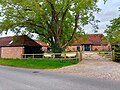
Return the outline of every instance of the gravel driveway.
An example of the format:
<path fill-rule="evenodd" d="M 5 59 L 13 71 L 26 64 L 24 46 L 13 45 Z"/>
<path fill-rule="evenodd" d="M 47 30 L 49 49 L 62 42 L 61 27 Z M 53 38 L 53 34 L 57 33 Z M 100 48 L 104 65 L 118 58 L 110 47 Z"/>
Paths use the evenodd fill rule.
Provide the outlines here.
<path fill-rule="evenodd" d="M 101 56 L 94 52 L 93 53 L 89 52 L 88 51 L 86 55 L 86 51 L 83 55 L 83 61 L 76 65 L 69 66 L 58 69 L 55 69 L 54 71 L 63 73 L 76 74 L 82 76 L 88 77 L 99 78 L 107 79 L 116 80 L 120 80 L 120 63 L 117 63 L 110 60 L 110 58 L 106 58 Z"/>

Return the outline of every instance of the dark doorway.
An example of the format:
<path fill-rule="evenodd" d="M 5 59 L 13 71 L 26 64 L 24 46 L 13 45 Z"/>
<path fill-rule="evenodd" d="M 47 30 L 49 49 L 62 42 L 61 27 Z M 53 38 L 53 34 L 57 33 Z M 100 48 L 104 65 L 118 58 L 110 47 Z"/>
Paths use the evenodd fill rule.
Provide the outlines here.
<path fill-rule="evenodd" d="M 77 46 L 77 50 L 80 51 L 80 46 Z"/>
<path fill-rule="evenodd" d="M 43 51 L 39 49 L 42 47 L 32 46 L 26 46 L 24 49 L 24 54 L 29 54 L 22 58 L 32 58 L 33 57 L 32 54 L 34 54 L 34 58 L 42 58 L 44 56 L 42 55 Z M 35 54 L 39 54 L 40 55 L 35 55 Z"/>
<path fill-rule="evenodd" d="M 41 49 L 40 51 L 40 47 L 30 46 L 26 46 L 24 50 L 24 53 L 27 54 L 38 54 L 43 53 Z"/>
<path fill-rule="evenodd" d="M 90 45 L 84 45 L 84 51 L 90 51 Z"/>

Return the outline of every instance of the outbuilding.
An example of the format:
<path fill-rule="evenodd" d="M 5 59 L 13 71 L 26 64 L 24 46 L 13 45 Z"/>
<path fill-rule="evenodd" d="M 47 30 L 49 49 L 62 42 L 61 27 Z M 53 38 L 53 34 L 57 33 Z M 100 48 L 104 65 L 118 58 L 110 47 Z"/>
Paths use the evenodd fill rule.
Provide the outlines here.
<path fill-rule="evenodd" d="M 107 40 L 103 34 L 89 34 L 83 37 L 81 36 L 79 39 L 75 40 L 76 41 L 72 44 L 74 45 L 68 46 L 66 50 L 71 51 L 78 51 L 76 50 L 81 51 L 95 51 L 99 50 L 97 51 L 104 50 L 111 50 L 111 46 L 109 42 Z"/>
<path fill-rule="evenodd" d="M 41 51 L 42 46 L 41 46 L 33 40 L 27 36 L 26 35 L 22 35 L 20 36 L 16 36 L 10 37 L 12 36 L 8 37 L 1 37 L 0 40 L 0 58 L 23 58 L 23 54 L 38 54 L 42 53 L 42 49 Z"/>

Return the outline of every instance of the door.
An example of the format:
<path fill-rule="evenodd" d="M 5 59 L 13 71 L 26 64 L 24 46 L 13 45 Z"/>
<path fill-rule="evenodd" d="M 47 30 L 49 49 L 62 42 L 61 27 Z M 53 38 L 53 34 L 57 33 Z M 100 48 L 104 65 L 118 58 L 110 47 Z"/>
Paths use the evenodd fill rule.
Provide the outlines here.
<path fill-rule="evenodd" d="M 84 45 L 84 51 L 90 51 L 90 45 Z"/>

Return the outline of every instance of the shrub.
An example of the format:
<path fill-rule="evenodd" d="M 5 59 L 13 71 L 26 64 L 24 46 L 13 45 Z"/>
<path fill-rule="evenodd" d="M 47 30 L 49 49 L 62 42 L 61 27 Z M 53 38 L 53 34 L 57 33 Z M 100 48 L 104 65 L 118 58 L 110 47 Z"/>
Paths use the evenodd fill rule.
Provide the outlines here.
<path fill-rule="evenodd" d="M 120 47 L 116 47 L 118 48 L 115 48 L 115 62 L 120 62 Z"/>

